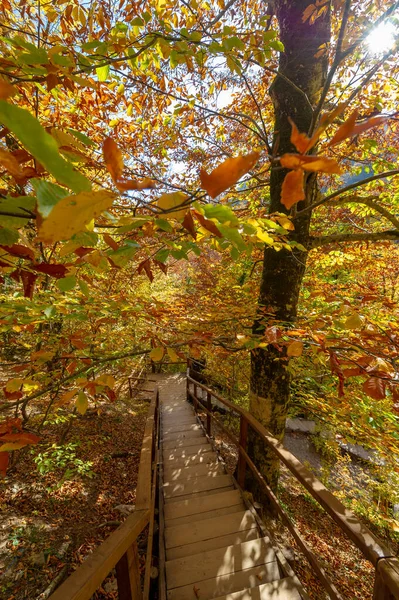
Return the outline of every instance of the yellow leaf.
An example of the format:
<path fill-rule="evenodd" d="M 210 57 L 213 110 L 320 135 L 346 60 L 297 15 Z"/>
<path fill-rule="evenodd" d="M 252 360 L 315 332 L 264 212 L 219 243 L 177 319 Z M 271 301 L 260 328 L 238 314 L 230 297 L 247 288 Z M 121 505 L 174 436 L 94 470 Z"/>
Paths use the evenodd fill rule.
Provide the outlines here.
<path fill-rule="evenodd" d="M 266 232 L 261 229 L 257 229 L 256 236 L 262 241 L 267 244 L 272 245 L 274 241 L 272 237 Z"/>
<path fill-rule="evenodd" d="M 106 166 L 115 184 L 122 174 L 124 168 L 123 157 L 122 153 L 119 148 L 115 141 L 111 138 L 107 137 L 103 144 L 103 155 Z"/>
<path fill-rule="evenodd" d="M 229 158 L 220 165 L 209 174 L 202 170 L 200 172 L 200 178 L 202 186 L 212 198 L 216 198 L 221 193 L 229 188 L 233 185 L 256 164 L 260 156 L 260 152 L 256 151 L 246 155 L 241 156 L 234 158 Z"/>
<path fill-rule="evenodd" d="M 24 380 L 20 378 L 13 378 L 7 382 L 5 387 L 6 391 L 10 393 L 14 392 L 19 391 L 21 387 L 23 384 Z"/>
<path fill-rule="evenodd" d="M 173 348 L 167 348 L 167 353 L 169 357 L 172 362 L 177 362 L 181 359 L 179 357 Z"/>
<path fill-rule="evenodd" d="M 107 191 L 93 191 L 91 192 L 82 192 L 77 195 L 65 197 L 58 202 L 51 211 L 49 215 L 41 224 L 38 231 L 38 239 L 44 243 L 51 244 L 55 242 L 69 239 L 76 233 L 80 232 L 85 229 L 85 225 L 112 205 L 115 195 Z"/>
<path fill-rule="evenodd" d="M 157 207 L 163 211 L 167 211 L 164 216 L 167 218 L 173 218 L 179 221 L 183 220 L 188 209 L 188 206 L 181 207 L 186 201 L 188 197 L 184 193 L 180 192 L 175 192 L 171 193 L 163 194 L 157 201 Z M 177 208 L 180 207 L 178 210 L 171 210 Z"/>
<path fill-rule="evenodd" d="M 80 391 L 78 397 L 76 401 L 76 408 L 78 412 L 82 415 L 86 413 L 88 406 L 88 399 L 86 395 L 83 391 Z"/>
<path fill-rule="evenodd" d="M 356 313 L 347 318 L 344 325 L 345 329 L 355 330 L 360 328 L 363 326 L 363 322 L 360 316 Z"/>
<path fill-rule="evenodd" d="M 68 391 L 64 394 L 56 401 L 56 405 L 59 406 L 61 406 L 68 403 L 73 397 L 77 392 L 77 389 L 73 389 Z"/>
<path fill-rule="evenodd" d="M 290 343 L 287 348 L 287 356 L 292 357 L 299 357 L 302 355 L 304 346 L 302 342 L 298 341 L 293 341 L 295 342 Z"/>
<path fill-rule="evenodd" d="M 153 348 L 149 354 L 149 356 L 153 361 L 157 362 L 161 361 L 164 356 L 165 351 L 164 347 L 160 346 L 160 347 Z"/>
<path fill-rule="evenodd" d="M 281 190 L 281 202 L 288 210 L 295 204 L 305 198 L 305 193 L 303 183 L 303 173 L 302 169 L 297 169 L 292 171 L 288 172 L 284 179 Z"/>
<path fill-rule="evenodd" d="M 288 217 L 284 216 L 280 216 L 276 217 L 277 222 L 285 229 L 290 231 L 295 230 L 295 227 L 293 223 Z"/>
<path fill-rule="evenodd" d="M 115 384 L 115 378 L 110 375 L 104 374 L 97 378 L 95 382 L 95 383 L 101 385 L 103 385 L 112 388 Z"/>

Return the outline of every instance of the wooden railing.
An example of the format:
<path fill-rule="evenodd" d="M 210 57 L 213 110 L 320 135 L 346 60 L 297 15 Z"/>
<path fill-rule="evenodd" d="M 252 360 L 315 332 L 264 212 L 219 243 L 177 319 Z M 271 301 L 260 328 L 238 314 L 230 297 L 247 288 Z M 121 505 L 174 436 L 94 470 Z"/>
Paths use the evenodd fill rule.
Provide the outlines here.
<path fill-rule="evenodd" d="M 141 453 L 136 494 L 135 510 L 116 531 L 111 534 L 84 562 L 51 596 L 49 600 L 89 600 L 112 570 L 116 568 L 119 600 L 147 600 L 149 596 L 154 519 L 157 479 L 157 465 L 159 418 L 159 393 L 156 387 L 150 406 L 146 422 Z M 145 572 L 144 577 L 144 592 L 141 583 L 137 542 L 137 538 L 143 531 L 149 525 Z"/>
<path fill-rule="evenodd" d="M 248 454 L 248 438 L 250 429 L 271 449 L 295 477 L 332 518 L 375 568 L 375 579 L 373 600 L 399 600 L 399 561 L 385 543 L 379 539 L 349 510 L 307 469 L 247 411 L 230 402 L 196 379 L 197 373 L 189 366 L 187 373 L 187 398 L 192 399 L 195 409 L 206 413 L 206 429 L 208 436 L 212 436 L 212 422 L 216 422 L 218 427 L 224 432 L 238 449 L 237 481 L 240 487 L 245 489 L 246 468 L 249 468 L 260 487 L 265 493 L 296 541 L 331 598 L 335 600 L 343 600 L 341 595 L 330 580 L 314 554 L 297 530 L 288 515 Z M 213 413 L 213 399 L 226 406 L 230 414 L 236 414 L 240 421 L 239 436 L 238 439 Z M 198 388 L 202 390 L 201 398 L 198 393 Z"/>

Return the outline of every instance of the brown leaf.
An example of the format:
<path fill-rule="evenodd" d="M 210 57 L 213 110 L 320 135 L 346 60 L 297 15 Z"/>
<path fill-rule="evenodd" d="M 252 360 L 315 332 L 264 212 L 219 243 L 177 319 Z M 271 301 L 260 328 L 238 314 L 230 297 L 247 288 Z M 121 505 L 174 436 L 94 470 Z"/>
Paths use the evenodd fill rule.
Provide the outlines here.
<path fill-rule="evenodd" d="M 7 452 L 0 452 L 0 475 L 5 478 L 9 460 L 9 453 Z"/>
<path fill-rule="evenodd" d="M 376 400 L 381 400 L 385 398 L 386 391 L 385 382 L 381 378 L 375 377 L 371 377 L 364 382 L 362 388 L 365 393 L 370 397 Z"/>
<path fill-rule="evenodd" d="M 223 237 L 221 233 L 217 227 L 214 222 L 206 218 L 200 213 L 196 211 L 193 211 L 193 213 L 196 217 L 199 222 L 204 228 L 218 237 Z"/>
<path fill-rule="evenodd" d="M 302 169 L 297 169 L 287 173 L 282 185 L 281 194 L 281 202 L 288 210 L 295 204 L 305 198 L 305 193 L 303 183 L 303 173 Z"/>
<path fill-rule="evenodd" d="M 58 85 L 59 81 L 58 76 L 53 73 L 49 73 L 46 77 L 46 83 L 47 91 L 49 92 Z"/>
<path fill-rule="evenodd" d="M 20 166 L 18 161 L 12 154 L 5 150 L 0 148 L 0 165 L 4 167 L 10 174 L 18 178 L 20 178 L 22 174 Z"/>
<path fill-rule="evenodd" d="M 119 245 L 109 234 L 105 233 L 103 236 L 105 243 L 115 251 L 119 249 Z"/>
<path fill-rule="evenodd" d="M 129 180 L 121 179 L 116 182 L 116 186 L 119 191 L 124 192 L 122 191 L 135 190 L 152 189 L 156 187 L 156 182 L 148 178 L 146 178 L 140 181 L 138 180 Z"/>
<path fill-rule="evenodd" d="M 43 263 L 39 264 L 34 264 L 30 265 L 31 269 L 37 272 L 43 273 L 57 278 L 64 278 L 68 270 L 68 267 L 62 264 L 52 264 Z"/>
<path fill-rule="evenodd" d="M 167 274 L 167 272 L 168 268 L 166 264 L 161 262 L 156 259 L 153 259 L 153 263 L 165 274 Z"/>
<path fill-rule="evenodd" d="M 0 79 L 0 99 L 6 100 L 10 97 L 16 94 L 16 90 L 13 86 L 3 79 Z"/>
<path fill-rule="evenodd" d="M 185 229 L 192 235 L 195 240 L 196 238 L 196 233 L 195 226 L 192 214 L 190 210 L 188 210 L 183 220 L 182 224 Z"/>
<path fill-rule="evenodd" d="M 241 156 L 234 158 L 229 158 L 220 165 L 209 174 L 201 169 L 200 174 L 200 178 L 202 186 L 212 198 L 216 198 L 221 193 L 229 188 L 233 185 L 256 164 L 261 153 L 256 151 L 246 155 Z"/>
<path fill-rule="evenodd" d="M 25 246 L 18 244 L 14 244 L 11 246 L 0 245 L 1 249 L 2 248 L 11 255 L 32 260 L 34 260 L 35 256 L 33 250 Z"/>
<path fill-rule="evenodd" d="M 103 155 L 106 166 L 115 184 L 122 174 L 124 166 L 123 161 L 123 155 L 115 141 L 111 138 L 107 137 L 103 144 Z"/>
<path fill-rule="evenodd" d="M 283 167 L 290 169 L 296 169 L 300 168 L 309 171 L 314 172 L 321 171 L 319 172 L 341 174 L 341 170 L 336 160 L 321 156 L 302 156 L 304 155 L 286 153 L 280 157 L 280 162 Z"/>
<path fill-rule="evenodd" d="M 21 277 L 24 290 L 24 297 L 26 297 L 32 299 L 33 297 L 34 288 L 35 282 L 37 278 L 37 275 L 28 271 L 22 270 L 21 269 L 20 275 Z"/>
<path fill-rule="evenodd" d="M 149 259 L 145 259 L 145 260 L 141 262 L 138 266 L 137 271 L 138 269 L 138 273 L 142 273 L 143 269 L 147 275 L 148 279 L 149 277 L 150 282 L 153 282 L 154 278 L 151 268 L 151 263 Z"/>
<path fill-rule="evenodd" d="M 288 345 L 287 350 L 287 356 L 292 357 L 299 357 L 303 354 L 304 344 L 300 341 L 293 341 Z"/>

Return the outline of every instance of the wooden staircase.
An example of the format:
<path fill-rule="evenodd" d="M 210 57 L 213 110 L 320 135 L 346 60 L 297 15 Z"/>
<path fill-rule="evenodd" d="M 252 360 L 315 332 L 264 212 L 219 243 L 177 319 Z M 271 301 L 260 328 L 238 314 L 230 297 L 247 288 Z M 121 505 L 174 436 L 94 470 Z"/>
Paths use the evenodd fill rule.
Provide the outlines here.
<path fill-rule="evenodd" d="M 165 566 L 167 594 L 168 600 L 256 600 L 298 600 L 308 598 L 300 583 L 279 551 L 274 548 L 269 538 L 261 527 L 255 511 L 246 505 L 241 492 L 214 451 L 197 419 L 193 409 L 186 401 L 185 387 L 176 383 L 174 390 L 168 389 L 168 394 L 160 394 L 161 424 L 162 484 L 164 523 Z"/>

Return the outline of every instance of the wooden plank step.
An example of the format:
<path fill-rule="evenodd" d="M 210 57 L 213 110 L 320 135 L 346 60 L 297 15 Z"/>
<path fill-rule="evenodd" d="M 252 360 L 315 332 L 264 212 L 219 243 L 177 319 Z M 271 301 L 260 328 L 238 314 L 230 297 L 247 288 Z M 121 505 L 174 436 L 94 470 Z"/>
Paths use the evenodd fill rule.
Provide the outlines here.
<path fill-rule="evenodd" d="M 252 568 L 243 570 L 230 574 L 221 576 L 216 578 L 212 578 L 184 586 L 175 588 L 169 590 L 167 596 L 168 600 L 202 600 L 219 599 L 222 593 L 222 597 L 230 600 L 231 594 L 237 591 L 241 591 L 246 588 L 257 590 L 256 589 L 259 585 L 263 585 L 267 582 L 273 582 L 278 579 L 279 575 L 278 562 L 275 560 L 266 564 Z M 272 595 L 269 600 L 275 600 Z"/>
<path fill-rule="evenodd" d="M 171 503 L 165 506 L 165 519 L 172 519 L 197 515 L 210 511 L 237 505 L 242 502 L 241 496 L 239 490 L 233 489 L 235 490 L 222 492 L 201 498 L 179 501 L 175 503 Z"/>
<path fill-rule="evenodd" d="M 192 431 L 203 431 L 202 427 L 201 427 L 196 421 L 191 424 L 181 424 L 180 422 L 177 424 L 166 427 L 163 428 L 163 435 L 166 436 L 173 433 L 184 433 Z"/>
<path fill-rule="evenodd" d="M 176 452 L 184 452 L 182 451 L 188 452 L 194 455 L 198 450 L 203 451 L 204 448 L 209 448 L 209 451 L 213 451 L 213 450 L 210 444 L 206 442 L 206 438 L 202 443 L 197 441 L 192 443 L 188 445 L 182 445 L 175 447 L 172 442 L 169 444 L 172 444 L 172 447 L 165 447 L 167 442 L 163 444 L 164 455 L 168 450 Z"/>
<path fill-rule="evenodd" d="M 250 529 L 241 531 L 202 541 L 179 546 L 166 550 L 166 554 L 167 560 L 177 559 L 183 557 L 196 555 L 201 552 L 212 550 L 219 548 L 223 548 L 256 539 L 260 537 L 257 527 L 253 527 Z"/>
<path fill-rule="evenodd" d="M 200 498 L 205 496 L 217 494 L 226 491 L 234 489 L 234 485 L 233 484 L 226 486 L 209 490 L 198 492 L 190 494 L 186 494 L 182 496 L 176 496 L 165 499 L 165 503 L 171 503 L 178 502 L 184 500 L 189 500 Z"/>
<path fill-rule="evenodd" d="M 200 456 L 206 453 L 211 453 L 216 456 L 216 454 L 213 450 L 210 444 L 198 444 L 200 445 L 186 447 L 186 448 L 171 449 L 167 449 L 163 451 L 163 456 L 164 460 L 171 460 L 180 459 L 195 455 Z"/>
<path fill-rule="evenodd" d="M 215 462 L 210 464 L 200 464 L 192 466 L 186 466 L 186 468 L 170 466 L 164 468 L 164 481 L 167 482 L 179 480 L 186 480 L 201 476 L 206 476 L 213 477 L 217 474 L 224 474 L 225 470 L 223 464 L 220 462 Z"/>
<path fill-rule="evenodd" d="M 232 484 L 232 479 L 230 475 L 219 475 L 213 478 L 203 477 L 196 478 L 186 481 L 167 482 L 163 486 L 164 495 L 165 499 L 174 497 L 187 495 L 205 491 L 207 491 L 228 486 Z"/>
<path fill-rule="evenodd" d="M 171 527 L 188 523 L 196 522 L 198 518 L 205 519 L 219 517 L 237 512 L 241 512 L 245 510 L 245 506 L 242 501 L 235 505 L 222 508 L 205 512 L 199 514 L 189 515 L 177 518 L 171 518 L 166 520 L 165 524 L 166 528 L 170 526 Z"/>
<path fill-rule="evenodd" d="M 162 444 L 163 450 L 174 449 L 180 449 L 188 447 L 206 443 L 206 437 L 200 438 L 196 437 L 194 438 L 182 438 L 178 440 L 173 440 L 169 441 L 165 440 Z"/>
<path fill-rule="evenodd" d="M 163 463 L 164 469 L 180 469 L 187 468 L 198 465 L 213 464 L 218 462 L 216 453 L 212 452 L 205 452 L 207 453 L 189 455 L 185 456 L 176 457 L 175 455 L 168 459 L 164 456 Z"/>
<path fill-rule="evenodd" d="M 165 544 L 167 549 L 210 539 L 241 531 L 245 531 L 253 528 L 257 526 L 255 519 L 251 512 L 247 510 L 240 513 L 235 513 L 221 518 L 217 517 L 204 520 L 200 519 L 196 523 L 172 527 L 168 527 L 165 531 Z"/>
<path fill-rule="evenodd" d="M 276 560 L 274 551 L 268 537 L 245 542 L 239 545 L 233 545 L 174 560 L 166 561 L 166 572 L 168 589 L 184 586 L 208 579 L 216 578 L 269 563 Z M 234 591 L 254 586 L 242 585 Z M 213 597 L 222 594 L 218 591 Z"/>
<path fill-rule="evenodd" d="M 163 441 L 161 441 L 162 446 L 164 442 L 177 441 L 175 442 L 183 441 L 187 439 L 192 439 L 197 438 L 195 439 L 206 437 L 204 432 L 201 427 L 199 430 L 181 432 L 167 433 L 163 432 Z"/>
<path fill-rule="evenodd" d="M 231 593 L 227 595 L 220 596 L 214 600 L 301 600 L 301 596 L 293 578 L 288 577 L 280 580 L 262 584 L 256 587 L 251 588 Z"/>

